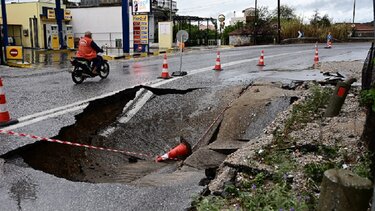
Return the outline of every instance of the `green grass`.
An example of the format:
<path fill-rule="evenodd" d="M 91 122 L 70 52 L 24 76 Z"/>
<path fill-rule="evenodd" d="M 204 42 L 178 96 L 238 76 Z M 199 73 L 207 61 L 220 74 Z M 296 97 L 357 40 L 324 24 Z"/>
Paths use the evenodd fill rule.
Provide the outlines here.
<path fill-rule="evenodd" d="M 224 198 L 215 196 L 208 196 L 201 199 L 195 199 L 196 201 L 192 203 L 194 204 L 195 202 L 195 208 L 199 211 L 218 211 L 222 209 L 227 202 L 226 201 Z"/>
<path fill-rule="evenodd" d="M 311 122 L 315 117 L 322 117 L 316 115 L 320 113 L 318 109 L 324 108 L 328 103 L 328 101 L 332 93 L 332 88 L 321 88 L 318 86 L 313 86 L 311 89 L 311 95 L 302 103 L 294 105 L 291 112 L 290 117 L 286 121 L 283 133 L 286 137 L 292 130 L 296 130 L 302 128 L 306 123 Z"/>
<path fill-rule="evenodd" d="M 326 170 L 331 169 L 335 167 L 335 163 L 331 162 L 321 162 L 319 163 L 311 163 L 304 166 L 304 173 L 307 177 L 312 179 L 316 184 L 320 184 L 322 181 L 323 175 Z"/>
<path fill-rule="evenodd" d="M 217 196 L 213 196 L 205 197 L 200 200 L 195 202 L 197 206 L 195 206 L 198 211 L 225 210 L 246 210 L 251 211 L 266 210 L 281 210 L 279 209 L 288 210 L 308 210 L 307 197 L 297 194 L 293 192 L 288 184 L 284 183 L 278 183 L 271 186 L 258 186 L 260 187 L 253 186 L 250 190 L 238 191 L 238 189 L 233 187 L 229 188 L 231 191 L 237 190 L 235 194 L 230 194 L 230 197 L 225 198 Z"/>
<path fill-rule="evenodd" d="M 319 154 L 326 158 L 327 159 L 335 159 L 338 155 L 339 148 L 336 146 L 332 147 L 330 146 L 320 145 L 318 150 L 318 154 Z"/>
<path fill-rule="evenodd" d="M 360 158 L 358 163 L 353 167 L 353 172 L 362 177 L 369 178 L 367 179 L 373 180 L 373 176 L 371 173 L 372 158 L 375 156 L 371 153 L 364 153 Z"/>
<path fill-rule="evenodd" d="M 329 31 L 330 32 L 331 32 L 334 38 L 339 40 L 344 41 L 348 40 L 348 34 L 351 30 L 350 26 L 348 25 L 338 24 L 334 24 L 328 27 L 319 27 L 311 25 L 307 25 L 302 23 L 302 20 L 298 19 L 293 19 L 291 20 L 283 20 L 282 25 L 282 37 L 285 38 L 295 38 L 298 36 L 298 32 L 299 30 L 304 32 L 304 36 L 307 37 L 314 37 L 318 38 L 320 42 L 326 41 L 326 37 Z"/>

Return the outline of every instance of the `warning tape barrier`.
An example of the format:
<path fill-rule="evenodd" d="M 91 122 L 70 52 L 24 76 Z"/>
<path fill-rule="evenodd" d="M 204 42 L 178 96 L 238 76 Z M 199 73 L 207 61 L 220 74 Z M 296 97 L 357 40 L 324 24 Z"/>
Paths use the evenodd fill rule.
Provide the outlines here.
<path fill-rule="evenodd" d="M 132 156 L 138 156 L 142 157 L 153 158 L 153 156 L 149 154 L 132 152 L 123 150 L 119 150 L 115 149 L 100 147 L 89 145 L 72 142 L 55 139 L 46 138 L 38 136 L 22 133 L 18 133 L 13 131 L 5 130 L 0 129 L 0 134 L 3 134 L 13 136 L 24 137 L 41 141 L 44 141 L 56 143 L 80 147 L 105 151 L 120 153 Z"/>

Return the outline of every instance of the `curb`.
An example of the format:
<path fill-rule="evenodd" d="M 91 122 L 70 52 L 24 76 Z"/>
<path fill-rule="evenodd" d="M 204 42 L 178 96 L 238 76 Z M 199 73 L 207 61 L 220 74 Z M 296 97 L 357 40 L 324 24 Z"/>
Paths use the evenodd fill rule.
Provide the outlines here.
<path fill-rule="evenodd" d="M 48 54 L 61 53 L 65 53 L 69 52 L 76 51 L 76 49 L 68 49 L 52 50 L 46 50 L 42 49 L 44 50 L 36 50 L 34 51 L 40 54 Z"/>
<path fill-rule="evenodd" d="M 103 58 L 107 60 L 113 60 L 124 59 L 141 58 L 145 58 L 151 56 L 159 56 L 161 54 L 168 53 L 172 53 L 173 51 L 173 49 L 170 49 L 166 50 L 158 50 L 153 52 L 147 53 L 148 52 L 140 53 L 135 53 L 131 55 L 125 55 L 127 54 L 114 56 L 110 55 L 103 55 Z"/>
<path fill-rule="evenodd" d="M 152 52 L 146 53 L 148 52 L 140 53 L 133 53 L 132 55 L 128 55 L 126 54 L 114 56 L 110 55 L 103 55 L 103 58 L 107 60 L 112 60 L 125 59 L 140 58 L 144 58 L 152 56 L 158 56 L 165 53 L 169 54 L 171 53 L 178 52 L 178 49 L 170 48 L 171 49 L 161 50 L 157 50 Z M 224 47 L 220 47 L 223 48 L 234 48 L 234 46 L 226 46 Z"/>
<path fill-rule="evenodd" d="M 29 63 L 15 62 L 9 62 L 8 60 L 7 64 L 9 67 L 13 67 L 24 68 L 30 68 L 33 66 Z"/>

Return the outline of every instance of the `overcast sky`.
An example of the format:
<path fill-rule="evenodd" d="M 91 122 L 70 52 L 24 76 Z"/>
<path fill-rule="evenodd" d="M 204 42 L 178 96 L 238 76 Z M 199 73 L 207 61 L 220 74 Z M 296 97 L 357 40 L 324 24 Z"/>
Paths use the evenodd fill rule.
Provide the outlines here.
<path fill-rule="evenodd" d="M 179 15 L 185 15 L 216 18 L 220 14 L 224 14 L 227 20 L 234 16 L 234 11 L 236 11 L 236 17 L 243 16 L 242 10 L 246 8 L 253 7 L 255 6 L 255 0 L 177 0 Z M 353 16 L 353 10 L 354 0 L 280 0 L 281 5 L 287 5 L 295 9 L 296 14 L 301 17 L 303 17 L 305 22 L 309 20 L 313 14 L 314 10 L 318 10 L 321 15 L 322 16 L 326 14 L 335 22 L 352 22 Z M 369 22 L 373 20 L 373 0 L 356 0 L 355 22 Z M 257 0 L 258 7 L 265 6 L 271 11 L 277 8 L 277 0 Z"/>

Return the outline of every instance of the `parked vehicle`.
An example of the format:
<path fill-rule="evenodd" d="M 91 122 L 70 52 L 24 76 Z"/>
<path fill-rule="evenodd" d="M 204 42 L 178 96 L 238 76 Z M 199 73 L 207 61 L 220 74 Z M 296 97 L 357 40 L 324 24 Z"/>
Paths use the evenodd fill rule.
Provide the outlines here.
<path fill-rule="evenodd" d="M 77 84 L 81 84 L 86 78 L 93 78 L 97 76 L 98 76 L 103 79 L 107 78 L 109 74 L 110 70 L 110 68 L 107 60 L 102 59 L 102 61 L 99 69 L 97 70 L 98 74 L 94 74 L 92 70 L 93 70 L 92 62 L 86 59 L 82 58 L 72 57 L 71 62 L 74 68 L 73 69 L 71 73 L 73 82 Z"/>

